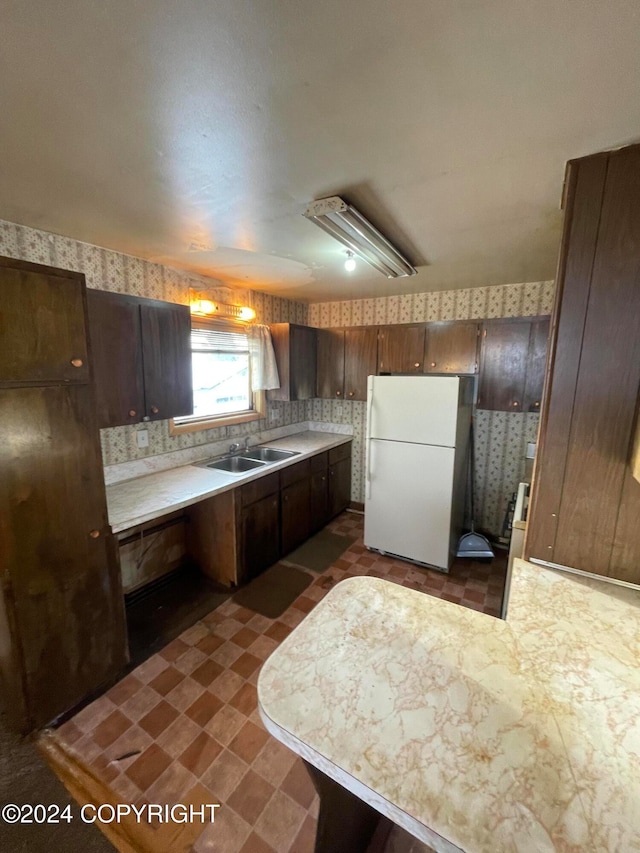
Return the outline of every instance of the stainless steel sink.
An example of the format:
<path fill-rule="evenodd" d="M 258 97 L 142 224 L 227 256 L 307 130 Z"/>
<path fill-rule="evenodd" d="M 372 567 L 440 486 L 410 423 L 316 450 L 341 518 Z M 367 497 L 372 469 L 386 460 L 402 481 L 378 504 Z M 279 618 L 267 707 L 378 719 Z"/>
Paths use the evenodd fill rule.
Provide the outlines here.
<path fill-rule="evenodd" d="M 206 463 L 204 467 L 223 471 L 231 473 L 244 473 L 257 468 L 263 467 L 265 462 L 250 458 L 245 458 L 240 456 L 224 457 L 214 462 Z"/>
<path fill-rule="evenodd" d="M 243 459 L 259 460 L 263 462 L 277 462 L 299 454 L 295 451 L 290 451 L 266 447 L 257 446 L 242 452 L 240 455 Z"/>

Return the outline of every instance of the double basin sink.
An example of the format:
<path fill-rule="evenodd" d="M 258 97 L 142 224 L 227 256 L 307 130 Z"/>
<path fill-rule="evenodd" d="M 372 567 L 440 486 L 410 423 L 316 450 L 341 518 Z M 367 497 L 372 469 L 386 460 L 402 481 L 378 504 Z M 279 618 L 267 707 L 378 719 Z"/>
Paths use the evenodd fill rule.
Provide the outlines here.
<path fill-rule="evenodd" d="M 199 463 L 199 466 L 236 474 L 244 473 L 298 455 L 299 451 L 290 451 L 267 447 L 258 446 L 216 460 Z"/>

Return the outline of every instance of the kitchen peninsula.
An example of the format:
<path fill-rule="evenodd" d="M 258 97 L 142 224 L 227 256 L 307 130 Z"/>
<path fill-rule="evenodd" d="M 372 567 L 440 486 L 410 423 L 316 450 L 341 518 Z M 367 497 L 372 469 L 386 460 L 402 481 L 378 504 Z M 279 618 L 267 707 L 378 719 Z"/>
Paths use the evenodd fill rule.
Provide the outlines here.
<path fill-rule="evenodd" d="M 515 561 L 507 623 L 376 578 L 352 578 L 339 584 L 269 658 L 259 676 L 258 691 L 260 714 L 269 732 L 306 760 L 320 791 L 333 788 L 333 810 L 341 790 L 350 801 L 368 804 L 373 817 L 380 812 L 440 853 L 499 853 L 503 851 L 640 851 L 640 775 L 637 770 L 640 751 L 640 592 Z M 321 797 L 318 849 L 343 849 L 332 835 L 331 809 Z M 340 836 L 348 831 L 342 814 Z"/>

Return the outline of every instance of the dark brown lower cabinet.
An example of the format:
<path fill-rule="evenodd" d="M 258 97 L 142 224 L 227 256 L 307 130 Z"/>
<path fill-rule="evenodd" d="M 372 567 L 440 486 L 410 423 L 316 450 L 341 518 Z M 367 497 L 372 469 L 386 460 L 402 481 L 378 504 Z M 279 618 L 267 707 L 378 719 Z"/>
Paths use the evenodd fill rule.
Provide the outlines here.
<path fill-rule="evenodd" d="M 328 453 L 323 453 L 314 458 L 320 461 L 312 468 L 312 472 L 310 478 L 310 533 L 314 533 L 325 525 L 329 519 L 329 496 Z M 313 465 L 314 459 L 311 460 Z"/>
<path fill-rule="evenodd" d="M 195 504 L 188 509 L 187 546 L 189 554 L 205 574 L 224 586 L 237 586 L 247 582 L 301 544 L 330 520 L 349 506 L 351 481 L 351 446 L 350 442 L 267 475 L 234 489 Z"/>
<path fill-rule="evenodd" d="M 308 538 L 310 527 L 310 478 L 306 478 L 288 486 L 281 491 L 281 532 L 282 554 L 286 555 Z"/>
<path fill-rule="evenodd" d="M 240 545 L 241 549 L 239 584 L 249 581 L 277 561 L 280 555 L 280 527 L 279 498 L 278 494 L 273 494 L 242 508 L 240 525 L 241 531 Z"/>
<path fill-rule="evenodd" d="M 328 496 L 329 510 L 329 517 L 332 518 L 348 507 L 350 503 L 351 485 L 351 445 L 342 445 L 329 451 L 329 492 Z"/>

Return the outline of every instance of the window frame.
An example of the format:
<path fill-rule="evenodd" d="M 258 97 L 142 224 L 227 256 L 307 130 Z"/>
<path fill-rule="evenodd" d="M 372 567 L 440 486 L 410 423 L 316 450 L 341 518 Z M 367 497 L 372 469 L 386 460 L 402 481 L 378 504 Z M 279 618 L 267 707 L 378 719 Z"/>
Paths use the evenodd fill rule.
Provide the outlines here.
<path fill-rule="evenodd" d="M 217 415 L 195 416 L 184 416 L 190 420 L 172 418 L 169 423 L 169 435 L 175 435 L 246 423 L 261 419 L 266 416 L 266 395 L 264 391 L 252 391 L 249 386 L 253 407 L 249 410 L 244 410 Z M 240 321 L 212 319 L 208 320 L 192 319 L 192 328 L 212 328 L 217 331 L 244 332 L 247 328 L 246 324 Z M 249 373 L 249 385 L 251 381 Z"/>

